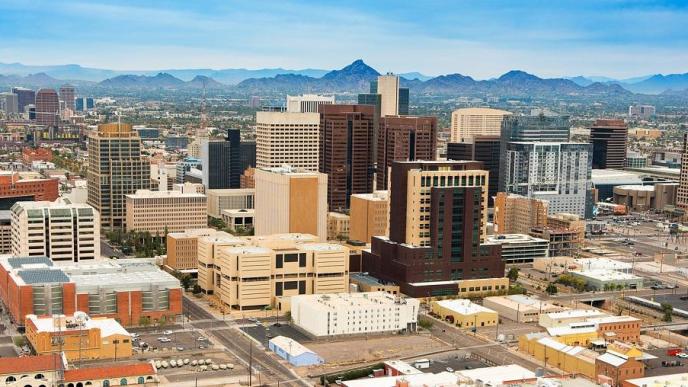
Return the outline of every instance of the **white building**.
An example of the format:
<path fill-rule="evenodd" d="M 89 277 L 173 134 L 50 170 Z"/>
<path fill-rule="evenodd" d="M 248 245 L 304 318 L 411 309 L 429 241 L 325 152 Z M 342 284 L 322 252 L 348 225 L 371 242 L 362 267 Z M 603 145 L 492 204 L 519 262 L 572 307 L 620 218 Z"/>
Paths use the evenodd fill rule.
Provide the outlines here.
<path fill-rule="evenodd" d="M 279 112 L 256 112 L 256 168 L 273 168 L 287 165 L 311 171 L 318 171 L 320 114 L 311 112 L 305 113 Z"/>
<path fill-rule="evenodd" d="M 473 138 L 478 135 L 489 136 L 500 136 L 502 122 L 505 116 L 512 114 L 507 111 L 488 108 L 465 108 L 452 111 L 451 118 L 451 142 L 473 142 Z"/>
<path fill-rule="evenodd" d="M 538 238 L 523 234 L 502 234 L 498 235 L 491 235 L 486 238 L 486 244 L 497 244 L 502 246 L 502 260 L 508 263 L 521 263 L 532 262 L 536 259 L 548 257 L 549 245 L 549 241 L 544 239 Z"/>
<path fill-rule="evenodd" d="M 255 201 L 255 189 L 251 188 L 243 188 L 239 189 L 209 189 L 206 193 L 208 200 L 208 216 L 215 218 L 221 218 L 224 210 L 254 209 Z"/>
<path fill-rule="evenodd" d="M 335 96 L 325 96 L 314 94 L 307 94 L 299 96 L 287 96 L 287 113 L 319 113 L 318 106 L 325 104 L 335 104 Z"/>
<path fill-rule="evenodd" d="M 519 323 L 539 322 L 539 314 L 564 310 L 565 308 L 557 306 L 549 302 L 523 295 L 511 295 L 507 296 L 486 297 L 483 301 L 483 306 L 497 312 L 500 317 L 504 317 Z"/>
<path fill-rule="evenodd" d="M 531 380 L 536 378 L 535 373 L 521 366 L 514 364 L 507 365 L 479 368 L 467 370 L 459 370 L 455 372 L 459 379 L 459 385 L 463 385 L 464 382 L 466 385 L 485 386 L 499 386 L 517 384 L 513 382 L 524 380 Z"/>
<path fill-rule="evenodd" d="M 383 292 L 370 292 L 366 293 L 344 293 L 291 296 L 291 314 L 294 324 L 301 329 L 313 336 L 320 337 L 324 336 L 358 334 L 404 331 L 416 331 L 420 303 L 417 299 L 409 298 L 402 298 Z"/>
<path fill-rule="evenodd" d="M 53 202 L 42 201 L 38 202 L 17 202 L 11 209 L 12 254 L 19 257 L 40 256 L 47 256 L 56 261 L 78 262 L 84 260 L 92 260 L 100 257 L 100 221 L 98 212 L 92 207 L 86 204 L 72 204 L 64 200 Z"/>
<path fill-rule="evenodd" d="M 126 230 L 147 231 L 154 235 L 157 233 L 161 235 L 166 232 L 180 232 L 189 229 L 207 228 L 207 199 L 205 195 L 196 193 L 183 193 L 179 191 L 159 191 L 137 190 L 135 194 L 125 195 L 126 205 Z"/>
<path fill-rule="evenodd" d="M 643 278 L 635 275 L 614 270 L 604 269 L 597 269 L 599 270 L 576 271 L 569 271 L 568 273 L 574 276 L 585 280 L 587 287 L 596 290 L 606 290 L 605 286 L 623 287 L 631 289 L 640 289 L 643 285 Z"/>

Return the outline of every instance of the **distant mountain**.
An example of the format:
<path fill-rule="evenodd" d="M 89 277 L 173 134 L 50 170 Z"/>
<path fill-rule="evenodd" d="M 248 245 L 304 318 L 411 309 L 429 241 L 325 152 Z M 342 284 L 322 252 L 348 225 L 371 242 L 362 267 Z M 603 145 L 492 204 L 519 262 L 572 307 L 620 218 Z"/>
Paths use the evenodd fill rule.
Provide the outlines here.
<path fill-rule="evenodd" d="M 410 72 L 406 73 L 402 73 L 398 74 L 399 76 L 408 80 L 414 80 L 416 79 L 422 81 L 426 81 L 433 78 L 432 76 L 425 75 L 421 73 L 417 72 Z"/>
<path fill-rule="evenodd" d="M 688 73 L 682 74 L 673 74 L 665 75 L 657 74 L 639 82 L 635 83 L 623 83 L 624 87 L 636 93 L 655 94 L 659 94 L 668 90 L 683 90 L 688 88 Z"/>
<path fill-rule="evenodd" d="M 54 78 L 44 73 L 37 73 L 35 74 L 29 74 L 25 76 L 13 75 L 0 75 L 0 85 L 9 87 L 14 86 L 20 86 L 38 88 L 56 88 L 67 82 Z"/>
<path fill-rule="evenodd" d="M 574 76 L 576 77 L 572 77 L 566 78 L 583 87 L 588 86 L 596 82 L 591 79 L 583 76 Z"/>
<path fill-rule="evenodd" d="M 159 73 L 155 76 L 137 75 L 120 75 L 103 81 L 98 84 L 101 87 L 117 89 L 138 89 L 161 88 L 182 88 L 185 86 L 185 82 L 167 73 Z"/>
<path fill-rule="evenodd" d="M 210 77 L 200 75 L 196 75 L 190 82 L 186 82 L 186 86 L 192 88 L 196 88 L 201 89 L 205 87 L 207 89 L 219 89 L 226 88 L 226 85 L 223 84 Z"/>

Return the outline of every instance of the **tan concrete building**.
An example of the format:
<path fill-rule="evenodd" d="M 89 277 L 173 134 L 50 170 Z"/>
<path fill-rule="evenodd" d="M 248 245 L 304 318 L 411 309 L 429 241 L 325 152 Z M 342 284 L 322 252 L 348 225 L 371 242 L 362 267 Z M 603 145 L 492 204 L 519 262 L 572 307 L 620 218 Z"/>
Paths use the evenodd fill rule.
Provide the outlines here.
<path fill-rule="evenodd" d="M 399 91 L 400 81 L 398 76 L 393 74 L 379 75 L 377 81 L 377 92 L 380 96 L 381 105 L 380 109 L 382 117 L 399 115 Z"/>
<path fill-rule="evenodd" d="M 658 129 L 634 128 L 628 129 L 628 136 L 641 140 L 654 139 L 658 139 L 662 135 L 662 130 Z"/>
<path fill-rule="evenodd" d="M 285 233 L 301 233 L 317 235 L 324 242 L 327 238 L 327 175 L 322 173 L 301 170 L 287 166 L 277 168 L 257 169 L 255 173 L 256 194 L 255 198 L 256 202 L 254 225 L 255 235 L 267 235 Z"/>
<path fill-rule="evenodd" d="M 473 328 L 489 326 L 494 326 L 498 324 L 498 313 L 490 309 L 474 303 L 467 299 L 454 299 L 452 300 L 447 300 L 433 301 L 431 304 L 432 313 L 436 315 L 441 319 L 455 325 L 460 328 Z"/>
<path fill-rule="evenodd" d="M 341 240 L 343 241 L 349 239 L 350 229 L 350 216 L 345 214 L 334 212 L 329 212 L 327 217 L 328 227 L 328 240 Z"/>
<path fill-rule="evenodd" d="M 631 211 L 646 211 L 654 209 L 662 210 L 666 206 L 672 206 L 676 204 L 677 191 L 679 187 L 679 183 L 658 183 L 654 185 L 627 185 L 617 186 L 613 188 L 613 197 L 614 203 L 624 205 Z"/>
<path fill-rule="evenodd" d="M 126 195 L 126 230 L 147 231 L 154 235 L 158 234 L 162 235 L 166 232 L 176 232 L 207 227 L 207 199 L 205 195 L 194 193 L 184 194 L 178 191 L 159 191 L 139 190 L 134 194 Z"/>
<path fill-rule="evenodd" d="M 679 185 L 677 191 L 676 205 L 685 212 L 688 210 L 688 132 L 684 136 L 682 152 L 681 164 L 679 180 Z"/>
<path fill-rule="evenodd" d="M 474 136 L 479 135 L 499 136 L 501 133 L 501 125 L 504 117 L 512 114 L 510 112 L 496 109 L 484 108 L 465 108 L 452 111 L 451 122 L 451 142 L 472 142 Z"/>
<path fill-rule="evenodd" d="M 140 189 L 150 189 L 150 175 L 151 170 L 149 160 L 141 154 L 142 144 L 137 131 L 133 130 L 130 124 L 119 123 L 99 124 L 97 131 L 89 135 L 88 146 L 88 169 L 87 173 L 88 203 L 99 213 L 102 227 L 111 229 L 125 227 L 126 215 L 125 196 L 133 193 Z"/>
<path fill-rule="evenodd" d="M 316 112 L 303 113 L 289 112 L 256 112 L 256 168 L 275 168 L 288 165 L 310 171 L 318 171 L 319 145 L 319 137 L 320 115 Z"/>
<path fill-rule="evenodd" d="M 518 295 L 487 297 L 483 299 L 483 306 L 495 311 L 499 314 L 500 317 L 507 318 L 518 323 L 538 322 L 540 314 L 560 311 L 566 309 L 555 305 L 547 301 L 518 294 Z"/>
<path fill-rule="evenodd" d="M 319 243 L 316 236 L 304 234 L 281 234 L 266 236 L 237 238 L 227 234 L 222 236 L 199 238 L 199 284 L 206 294 L 215 293 L 223 304 L 237 310 L 261 309 L 267 306 L 284 307 L 290 296 L 301 294 L 337 293 L 349 291 L 349 249 L 339 244 Z"/>
<path fill-rule="evenodd" d="M 232 209 L 236 210 L 243 209 L 253 209 L 255 205 L 255 189 L 251 188 L 242 188 L 240 189 L 209 189 L 206 193 L 208 204 L 208 216 L 215 218 L 221 218 L 223 210 Z"/>
<path fill-rule="evenodd" d="M 183 232 L 176 232 L 168 233 L 166 240 L 166 246 L 167 256 L 165 264 L 174 270 L 196 270 L 198 266 L 198 240 L 199 238 L 213 235 L 217 233 L 216 229 L 207 228 L 187 230 Z"/>
<path fill-rule="evenodd" d="M 498 192 L 495 198 L 494 209 L 494 232 L 497 234 L 528 234 L 533 227 L 542 227 L 547 225 L 548 202 L 545 200 L 529 198 L 523 196 Z"/>
<path fill-rule="evenodd" d="M 48 256 L 54 261 L 76 262 L 100 258 L 100 226 L 99 215 L 94 208 L 86 204 L 71 204 L 59 199 L 55 202 L 37 201 L 18 202 L 11 208 L 11 255 L 23 257 L 40 256 Z"/>
<path fill-rule="evenodd" d="M 370 243 L 373 236 L 389 236 L 389 198 L 388 191 L 376 191 L 370 194 L 351 194 L 350 223 L 349 239 L 363 242 Z"/>
<path fill-rule="evenodd" d="M 576 214 L 562 213 L 550 215 L 547 218 L 547 227 L 555 229 L 562 229 L 574 231 L 578 233 L 577 239 L 582 242 L 585 236 L 586 225 L 586 221 Z"/>
<path fill-rule="evenodd" d="M 564 228 L 552 228 L 548 226 L 544 227 L 533 227 L 529 235 L 549 241 L 549 257 L 568 256 L 577 256 L 581 247 L 583 240 L 580 231 Z"/>

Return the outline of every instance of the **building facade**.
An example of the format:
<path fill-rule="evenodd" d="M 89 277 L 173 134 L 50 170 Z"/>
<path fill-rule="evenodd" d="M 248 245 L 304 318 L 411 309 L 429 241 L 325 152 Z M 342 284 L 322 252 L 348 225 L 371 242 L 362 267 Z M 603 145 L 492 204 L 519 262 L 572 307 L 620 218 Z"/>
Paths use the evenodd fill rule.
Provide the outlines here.
<path fill-rule="evenodd" d="M 13 205 L 19 201 L 54 201 L 58 199 L 59 195 L 58 187 L 59 179 L 21 179 L 20 174 L 10 171 L 0 171 L 0 210 L 10 210 Z"/>
<path fill-rule="evenodd" d="M 165 264 L 173 270 L 197 270 L 198 264 L 198 238 L 210 236 L 215 234 L 216 230 L 208 228 L 197 229 L 187 230 L 180 232 L 172 232 L 166 235 L 166 248 L 167 256 Z"/>
<path fill-rule="evenodd" d="M 329 104 L 335 104 L 335 96 L 326 96 L 314 94 L 304 94 L 306 95 L 294 96 L 287 95 L 287 107 L 286 111 L 289 113 L 318 113 L 320 105 Z"/>
<path fill-rule="evenodd" d="M 21 114 L 25 112 L 26 106 L 30 105 L 34 105 L 36 100 L 36 95 L 35 91 L 30 89 L 19 87 L 13 87 L 11 92 L 17 95 L 18 103 L 18 110 Z"/>
<path fill-rule="evenodd" d="M 25 257 L 44 256 L 50 257 L 54 261 L 80 262 L 100 258 L 100 222 L 98 213 L 90 206 L 86 204 L 71 204 L 59 202 L 18 202 L 11 208 L 12 250 L 12 255 Z"/>
<path fill-rule="evenodd" d="M 38 90 L 35 97 L 36 113 L 36 124 L 54 128 L 58 127 L 60 121 L 59 110 L 60 105 L 58 93 L 52 89 L 47 89 L 43 88 Z"/>
<path fill-rule="evenodd" d="M 529 263 L 537 259 L 548 257 L 549 247 L 549 241 L 524 234 L 501 234 L 488 237 L 486 241 L 490 244 L 497 244 L 501 246 L 502 256 L 502 260 L 509 264 L 522 263 Z"/>
<path fill-rule="evenodd" d="M 206 191 L 208 203 L 208 216 L 215 218 L 221 218 L 223 210 L 253 209 L 255 205 L 255 189 L 249 188 L 242 188 L 238 189 L 210 189 Z"/>
<path fill-rule="evenodd" d="M 288 165 L 310 171 L 318 171 L 320 116 L 317 111 L 311 112 L 256 112 L 256 168 L 277 168 L 284 165 Z"/>
<path fill-rule="evenodd" d="M 461 108 L 453 111 L 451 117 L 451 128 L 450 141 L 453 143 L 472 143 L 475 136 L 500 136 L 502 122 L 505 116 L 511 115 L 509 111 L 487 108 Z"/>
<path fill-rule="evenodd" d="M 628 127 L 623 120 L 597 119 L 590 129 L 590 141 L 593 145 L 592 168 L 597 169 L 623 169 L 626 164 L 627 141 L 628 135 Z"/>
<path fill-rule="evenodd" d="M 350 220 L 349 239 L 366 243 L 370 243 L 373 236 L 389 236 L 389 198 L 388 191 L 376 191 L 370 194 L 355 194 L 351 196 Z"/>
<path fill-rule="evenodd" d="M 75 87 L 71 85 L 66 84 L 59 87 L 59 99 L 64 105 L 65 109 L 68 109 L 73 112 L 75 111 L 75 105 L 76 91 Z"/>
<path fill-rule="evenodd" d="M 679 180 L 679 185 L 677 191 L 676 203 L 678 207 L 684 211 L 688 211 L 688 132 L 684 136 L 681 161 L 681 166 Z"/>
<path fill-rule="evenodd" d="M 447 159 L 452 160 L 473 160 L 483 162 L 483 168 L 489 171 L 488 198 L 491 206 L 493 203 L 494 197 L 498 191 L 498 186 L 500 170 L 500 163 L 501 141 L 499 135 L 495 136 L 481 135 L 474 135 L 470 143 L 447 143 Z"/>
<path fill-rule="evenodd" d="M 196 193 L 183 193 L 179 191 L 159 191 L 139 190 L 132 194 L 126 195 L 126 229 L 142 232 L 149 232 L 153 235 L 163 235 L 167 232 L 176 232 L 207 227 L 207 199 L 205 195 Z"/>
<path fill-rule="evenodd" d="M 494 211 L 494 230 L 496 234 L 528 234 L 533 227 L 543 227 L 547 225 L 548 203 L 546 200 L 525 197 L 520 195 L 508 194 L 504 192 L 498 192 L 495 198 Z"/>
<path fill-rule="evenodd" d="M 87 173 L 88 189 L 88 204 L 95 208 L 100 215 L 101 227 L 110 229 L 119 228 L 124 228 L 126 220 L 126 213 L 125 196 L 133 193 L 140 189 L 150 189 L 150 164 L 148 159 L 141 154 L 142 147 L 140 139 L 130 124 L 111 123 L 98 125 L 98 130 L 89 135 L 88 150 L 88 169 Z"/>
<path fill-rule="evenodd" d="M 240 188 L 240 177 L 243 171 L 241 168 L 242 164 L 241 157 L 241 141 L 239 129 L 228 129 L 226 138 L 222 139 L 202 139 L 200 145 L 200 153 L 202 165 L 202 181 L 207 189 L 219 189 Z"/>

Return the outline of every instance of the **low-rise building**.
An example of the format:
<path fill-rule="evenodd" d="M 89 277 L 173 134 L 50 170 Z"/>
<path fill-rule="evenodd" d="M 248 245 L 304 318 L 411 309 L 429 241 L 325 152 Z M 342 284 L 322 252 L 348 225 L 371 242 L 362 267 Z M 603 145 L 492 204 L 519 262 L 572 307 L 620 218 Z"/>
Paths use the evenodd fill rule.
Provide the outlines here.
<path fill-rule="evenodd" d="M 460 297 L 469 298 L 483 297 L 493 295 L 503 295 L 508 292 L 509 284 L 509 279 L 505 277 L 500 278 L 469 279 L 457 281 L 458 290 L 456 294 Z"/>
<path fill-rule="evenodd" d="M 632 354 L 622 354 L 612 351 L 608 351 L 596 358 L 595 364 L 596 366 L 596 375 L 600 378 L 605 377 L 611 380 L 613 386 L 619 386 L 625 379 L 642 378 L 645 374 L 645 364 L 636 358 L 642 357 L 642 352 L 636 349 Z"/>
<path fill-rule="evenodd" d="M 356 288 L 350 290 L 353 292 L 385 292 L 394 295 L 399 294 L 399 287 L 397 284 L 383 281 L 377 278 L 371 276 L 365 273 L 350 273 L 350 284 Z"/>
<path fill-rule="evenodd" d="M 55 201 L 59 196 L 59 192 L 58 188 L 59 180 L 55 179 L 27 178 L 23 178 L 19 173 L 11 171 L 0 171 L 0 209 L 5 210 L 9 210 L 17 201 Z"/>
<path fill-rule="evenodd" d="M 343 241 L 349 239 L 350 229 L 350 216 L 346 214 L 335 212 L 328 212 L 327 218 L 328 230 L 327 240 L 338 240 Z"/>
<path fill-rule="evenodd" d="M 540 227 L 532 228 L 529 234 L 534 237 L 549 241 L 549 257 L 566 256 L 577 256 L 583 241 L 580 230 L 561 228 L 552 228 L 548 227 Z"/>
<path fill-rule="evenodd" d="M 538 322 L 540 314 L 564 310 L 565 308 L 558 306 L 546 301 L 522 295 L 510 295 L 508 296 L 502 296 L 488 297 L 483 300 L 483 306 L 495 311 L 502 317 L 521 323 Z"/>
<path fill-rule="evenodd" d="M 293 296 L 291 300 L 291 317 L 295 326 L 310 335 L 315 337 L 392 332 L 415 332 L 417 328 L 418 316 L 420 303 L 417 299 L 409 298 L 403 298 L 383 292 L 374 292 L 370 293 L 340 293 L 305 295 Z"/>
<path fill-rule="evenodd" d="M 140 362 L 131 364 L 108 364 L 107 366 L 78 368 L 65 370 L 63 378 L 64 386 L 69 387 L 70 385 L 77 386 L 111 386 L 109 387 L 137 385 L 136 386 L 158 385 L 160 381 L 157 375 L 157 371 L 152 362 Z"/>
<path fill-rule="evenodd" d="M 217 231 L 210 228 L 197 229 L 187 230 L 183 232 L 176 232 L 168 233 L 166 239 L 166 249 L 167 255 L 165 264 L 173 270 L 182 271 L 192 270 L 197 272 L 198 262 L 198 239 L 201 237 L 214 235 Z"/>
<path fill-rule="evenodd" d="M 496 244 L 501 246 L 501 251 L 502 259 L 507 263 L 528 263 L 534 260 L 548 256 L 549 246 L 549 241 L 523 234 L 501 234 L 497 235 L 487 236 L 486 244 Z"/>
<path fill-rule="evenodd" d="M 443 371 L 438 373 L 422 373 L 406 375 L 377 377 L 373 378 L 367 378 L 343 381 L 341 385 L 345 387 L 402 387 L 406 386 L 410 387 L 423 386 L 454 386 L 458 384 L 459 377 L 451 372 Z"/>
<path fill-rule="evenodd" d="M 567 213 L 558 213 L 547 216 L 547 227 L 554 229 L 563 229 L 577 231 L 578 233 L 578 240 L 582 241 L 585 237 L 586 221 L 579 216 L 579 215 Z"/>
<path fill-rule="evenodd" d="M 464 383 L 468 386 L 474 385 L 477 386 L 505 386 L 517 384 L 521 385 L 520 381 L 529 381 L 537 378 L 535 373 L 521 366 L 514 364 L 472 369 L 457 370 L 456 373 L 459 377 L 459 387 Z"/>
<path fill-rule="evenodd" d="M 519 337 L 519 351 L 534 357 L 546 367 L 552 366 L 568 373 L 579 374 L 591 379 L 596 379 L 596 367 L 595 360 L 599 355 L 595 352 L 580 346 L 572 346 L 564 344 L 550 337 L 545 333 L 531 333 Z"/>
<path fill-rule="evenodd" d="M 389 198 L 388 191 L 374 191 L 376 192 L 365 194 L 355 194 L 351 195 L 350 211 L 350 226 L 349 239 L 369 243 L 370 243 L 373 236 L 389 236 Z"/>
<path fill-rule="evenodd" d="M 241 188 L 239 189 L 209 189 L 206 193 L 208 200 L 208 216 L 215 218 L 222 218 L 222 214 L 223 210 L 255 209 L 255 189 L 251 188 Z"/>
<path fill-rule="evenodd" d="M 112 359 L 123 359 L 132 356 L 132 345 L 131 336 L 115 319 L 103 317 L 99 318 L 91 318 L 83 312 L 75 312 L 72 316 L 56 315 L 49 317 L 39 317 L 35 315 L 27 315 L 25 326 L 27 339 L 38 355 L 63 352 L 68 361 L 85 360 Z"/>
<path fill-rule="evenodd" d="M 678 183 L 659 183 L 652 185 L 626 185 L 615 187 L 613 191 L 613 199 L 614 203 L 627 206 L 630 210 L 641 212 L 655 209 L 661 210 L 668 206 L 672 206 L 676 204 L 678 188 Z"/>
<path fill-rule="evenodd" d="M 138 325 L 145 321 L 153 323 L 162 320 L 173 321 L 182 311 L 182 293 L 179 280 L 155 266 L 153 259 L 125 259 L 102 261 L 80 262 L 67 265 L 55 266 L 49 257 L 0 257 L 0 297 L 6 306 L 12 320 L 19 325 L 23 325 L 25 316 L 31 314 L 40 316 L 60 314 L 71 315 L 78 311 L 83 311 L 93 317 L 114 317 L 124 326 Z"/>
<path fill-rule="evenodd" d="M 269 340 L 268 345 L 269 349 L 274 352 L 280 357 L 286 360 L 295 367 L 304 366 L 309 366 L 323 364 L 324 360 L 314 352 L 293 339 L 283 336 L 278 336 Z"/>
<path fill-rule="evenodd" d="M 163 235 L 167 232 L 179 232 L 191 229 L 207 228 L 207 199 L 205 195 L 196 193 L 182 193 L 178 191 L 159 191 L 139 190 L 134 194 L 126 195 L 126 229 L 144 232 L 149 232 L 153 235 Z"/>
<path fill-rule="evenodd" d="M 456 299 L 450 300 L 433 301 L 431 305 L 432 312 L 440 318 L 461 328 L 473 328 L 489 326 L 493 326 L 498 324 L 498 316 L 497 312 L 480 305 L 473 303 L 467 299 Z"/>
<path fill-rule="evenodd" d="M 222 211 L 221 218 L 231 232 L 248 232 L 254 228 L 255 209 L 226 209 Z"/>
<path fill-rule="evenodd" d="M 563 326 L 567 326 L 572 323 L 585 322 L 589 319 L 610 316 L 605 312 L 596 309 L 572 309 L 541 314 L 539 318 L 539 325 L 545 328 L 550 328 Z"/>
<path fill-rule="evenodd" d="M 62 380 L 62 374 L 68 367 L 66 358 L 60 353 L 54 353 L 47 355 L 30 356 L 16 357 L 3 357 L 0 363 L 0 381 L 3 381 L 2 385 L 9 387 L 24 387 L 36 380 L 36 386 L 42 385 L 45 386 L 57 386 Z"/>
<path fill-rule="evenodd" d="M 632 274 L 606 269 L 601 269 L 599 270 L 577 271 L 569 271 L 569 274 L 582 279 L 586 281 L 586 287 L 599 291 L 602 290 L 607 290 L 612 286 L 616 288 L 640 289 L 643 285 L 643 278 Z"/>

